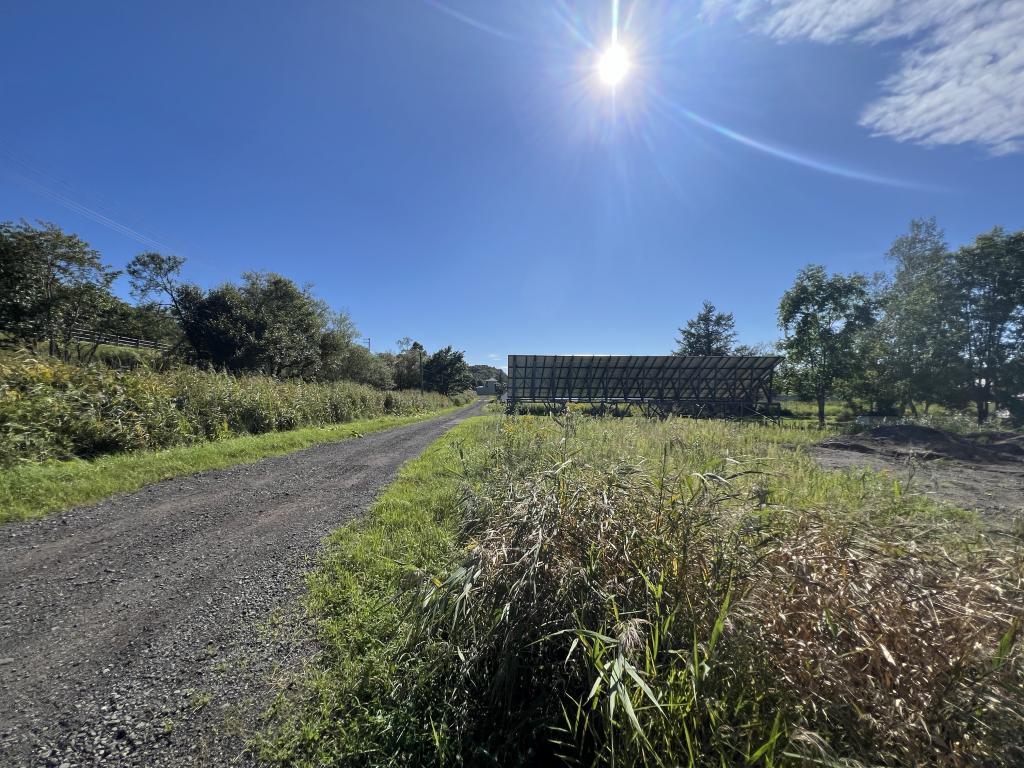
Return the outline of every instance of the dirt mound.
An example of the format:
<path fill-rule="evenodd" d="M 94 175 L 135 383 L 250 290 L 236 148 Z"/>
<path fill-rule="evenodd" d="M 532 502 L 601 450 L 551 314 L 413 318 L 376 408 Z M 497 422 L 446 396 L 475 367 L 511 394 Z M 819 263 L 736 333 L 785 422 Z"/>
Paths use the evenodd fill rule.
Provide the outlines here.
<path fill-rule="evenodd" d="M 1005 454 L 1024 458 L 1024 435 L 1007 432 L 980 432 L 965 436 L 991 450 Z"/>
<path fill-rule="evenodd" d="M 896 458 L 915 458 L 926 460 L 945 458 L 971 462 L 1011 461 L 1024 459 L 1024 436 L 1007 433 L 982 433 L 960 436 L 929 427 L 914 425 L 888 425 L 877 427 L 860 434 L 839 436 L 827 439 L 820 444 L 822 448 L 880 455 Z"/>

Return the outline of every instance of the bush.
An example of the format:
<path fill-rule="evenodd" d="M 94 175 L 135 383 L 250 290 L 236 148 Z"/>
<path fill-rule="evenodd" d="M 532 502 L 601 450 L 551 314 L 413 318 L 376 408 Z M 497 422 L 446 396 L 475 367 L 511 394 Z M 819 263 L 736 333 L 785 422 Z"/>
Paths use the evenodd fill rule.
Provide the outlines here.
<path fill-rule="evenodd" d="M 350 382 L 322 384 L 278 380 L 262 376 L 236 377 L 184 367 L 159 374 L 142 366 L 131 370 L 112 370 L 103 365 L 77 366 L 16 355 L 0 359 L 0 467 L 26 461 L 93 457 L 108 453 L 144 449 L 155 449 L 242 434 L 252 434 L 339 423 L 385 415 L 409 415 L 448 407 L 453 401 L 436 393 L 386 392 Z"/>

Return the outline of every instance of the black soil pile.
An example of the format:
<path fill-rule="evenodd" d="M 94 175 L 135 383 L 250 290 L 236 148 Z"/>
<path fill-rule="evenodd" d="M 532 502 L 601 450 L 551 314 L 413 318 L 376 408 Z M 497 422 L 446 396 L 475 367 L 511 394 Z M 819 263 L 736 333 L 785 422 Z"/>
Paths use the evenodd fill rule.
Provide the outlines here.
<path fill-rule="evenodd" d="M 923 460 L 946 459 L 978 463 L 1024 461 L 1024 436 L 1008 433 L 978 433 L 960 436 L 929 427 L 913 425 L 893 425 L 877 427 L 857 435 L 842 435 L 827 439 L 820 444 L 821 448 L 899 458 L 915 458 Z"/>

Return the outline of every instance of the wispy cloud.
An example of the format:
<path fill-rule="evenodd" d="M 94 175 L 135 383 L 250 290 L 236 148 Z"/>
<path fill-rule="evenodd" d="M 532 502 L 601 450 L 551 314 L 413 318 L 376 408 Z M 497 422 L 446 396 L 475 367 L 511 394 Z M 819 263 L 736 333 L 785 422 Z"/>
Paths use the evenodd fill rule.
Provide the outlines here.
<path fill-rule="evenodd" d="M 898 70 L 881 84 L 882 94 L 864 110 L 860 123 L 877 135 L 928 145 L 978 143 L 996 155 L 1024 151 L 1024 13 L 1024 0 L 704 0 L 701 14 L 708 18 L 729 15 L 780 41 L 804 39 L 825 44 L 850 41 L 868 44 L 892 40 L 908 41 Z"/>

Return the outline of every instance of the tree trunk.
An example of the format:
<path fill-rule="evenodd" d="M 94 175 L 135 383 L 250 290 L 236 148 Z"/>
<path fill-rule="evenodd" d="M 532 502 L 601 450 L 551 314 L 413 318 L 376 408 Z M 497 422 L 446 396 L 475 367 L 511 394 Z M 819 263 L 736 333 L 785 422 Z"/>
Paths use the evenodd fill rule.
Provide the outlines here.
<path fill-rule="evenodd" d="M 987 420 L 989 413 L 988 399 L 984 393 L 980 394 L 976 400 L 977 416 L 978 425 L 983 425 Z"/>
<path fill-rule="evenodd" d="M 817 399 L 818 413 L 819 429 L 824 429 L 825 425 L 825 395 L 818 395 Z"/>
<path fill-rule="evenodd" d="M 914 399 L 910 399 L 906 402 L 909 406 L 912 416 L 916 419 L 918 416 L 918 412 L 915 404 L 913 400 Z"/>
<path fill-rule="evenodd" d="M 992 368 L 985 369 L 984 384 L 976 386 L 975 391 L 978 424 L 980 425 L 985 423 L 989 416 L 989 404 L 993 390 L 989 372 Z"/>
<path fill-rule="evenodd" d="M 925 400 L 924 405 L 923 412 L 926 417 L 929 413 L 929 411 L 931 403 L 929 400 Z"/>

